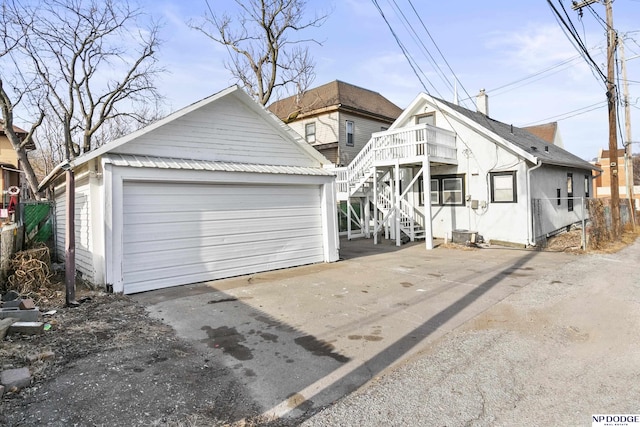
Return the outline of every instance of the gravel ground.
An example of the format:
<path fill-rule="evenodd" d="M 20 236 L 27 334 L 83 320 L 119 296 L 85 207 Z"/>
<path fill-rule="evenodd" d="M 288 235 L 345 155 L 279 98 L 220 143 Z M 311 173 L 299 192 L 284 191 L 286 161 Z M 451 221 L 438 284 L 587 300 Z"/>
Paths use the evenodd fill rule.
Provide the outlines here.
<path fill-rule="evenodd" d="M 636 243 L 616 254 L 585 255 L 564 268 L 537 280 L 443 338 L 396 370 L 386 374 L 307 420 L 302 426 L 510 426 L 591 425 L 591 414 L 640 413 L 640 383 L 636 374 L 640 368 L 640 343 L 636 337 L 640 326 L 640 278 L 636 270 L 640 259 L 640 243 Z"/>

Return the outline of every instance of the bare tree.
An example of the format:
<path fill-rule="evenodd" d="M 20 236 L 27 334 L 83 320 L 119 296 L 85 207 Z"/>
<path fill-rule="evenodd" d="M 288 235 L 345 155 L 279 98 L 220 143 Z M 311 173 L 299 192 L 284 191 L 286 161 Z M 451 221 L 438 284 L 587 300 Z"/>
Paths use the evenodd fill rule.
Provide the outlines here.
<path fill-rule="evenodd" d="M 16 105 L 21 102 L 23 109 L 38 112 L 32 130 L 47 122 L 47 136 L 57 135 L 60 139 L 54 142 L 62 149 L 51 149 L 52 159 L 59 152 L 68 160 L 97 147 L 113 134 L 115 125 L 126 131 L 148 123 L 161 99 L 154 83 L 155 77 L 164 70 L 157 65 L 156 52 L 160 44 L 158 35 L 159 25 L 125 0 L 58 0 L 36 1 L 4 0 L 1 27 L 8 29 L 2 35 L 5 48 L 4 62 L 14 66 L 4 68 L 0 62 L 0 77 L 11 69 L 12 90 L 3 92 L 3 117 L 8 126 L 14 119 Z M 38 185 L 33 186 L 27 172 L 27 179 L 34 192 Z M 34 138 L 31 131 L 27 136 Z"/>
<path fill-rule="evenodd" d="M 239 16 L 233 19 L 227 14 L 216 14 L 207 1 L 208 11 L 200 23 L 191 23 L 192 28 L 199 30 L 208 37 L 226 47 L 231 59 L 224 65 L 261 105 L 266 105 L 275 91 L 281 88 L 293 87 L 297 93 L 304 92 L 313 81 L 315 65 L 309 53 L 308 47 L 310 43 L 322 44 L 314 39 L 293 38 L 300 32 L 306 29 L 320 26 L 327 20 L 328 14 L 316 14 L 309 18 L 305 18 L 306 0 L 235 0 L 240 10 Z"/>
<path fill-rule="evenodd" d="M 38 180 L 27 155 L 28 149 L 34 145 L 34 139 L 35 131 L 43 121 L 45 114 L 40 113 L 32 124 L 31 129 L 25 134 L 16 130 L 14 123 L 15 103 L 19 103 L 22 99 L 30 94 L 33 89 L 32 84 L 24 83 L 22 91 L 18 91 L 14 103 L 10 93 L 16 93 L 14 86 L 7 90 L 4 75 L 4 67 L 0 64 L 0 112 L 2 119 L 0 127 L 16 152 L 19 164 L 23 171 L 30 189 L 35 197 L 37 197 Z M 25 34 L 21 32 L 17 20 L 7 4 L 3 3 L 1 7 L 3 18 L 0 23 L 1 38 L 0 53 L 0 60 L 11 58 L 11 54 L 25 38 Z M 31 17 L 27 16 L 21 22 L 28 23 Z"/>

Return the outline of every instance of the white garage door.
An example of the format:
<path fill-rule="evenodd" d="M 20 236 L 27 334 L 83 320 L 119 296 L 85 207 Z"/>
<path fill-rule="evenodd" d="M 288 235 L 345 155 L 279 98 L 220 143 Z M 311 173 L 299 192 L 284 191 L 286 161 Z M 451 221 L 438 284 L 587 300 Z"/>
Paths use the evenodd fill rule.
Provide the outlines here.
<path fill-rule="evenodd" d="M 131 182 L 124 182 L 123 278 L 125 294 L 216 279 L 324 261 L 320 186 L 254 185 Z"/>

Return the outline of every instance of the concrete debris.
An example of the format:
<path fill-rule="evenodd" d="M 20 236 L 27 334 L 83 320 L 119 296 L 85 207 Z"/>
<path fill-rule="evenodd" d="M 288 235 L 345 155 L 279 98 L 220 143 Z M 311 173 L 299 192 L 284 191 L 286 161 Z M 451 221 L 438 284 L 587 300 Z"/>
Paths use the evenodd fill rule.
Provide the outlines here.
<path fill-rule="evenodd" d="M 13 318 L 7 318 L 3 319 L 0 319 L 0 340 L 3 340 L 5 337 L 9 328 L 13 323 L 17 321 L 17 319 Z"/>
<path fill-rule="evenodd" d="M 10 291 L 2 296 L 2 302 L 0 306 L 0 319 L 13 318 L 26 322 L 35 322 L 41 320 L 41 314 L 39 310 L 35 305 L 34 300 L 30 298 L 22 298 L 14 291 Z"/>
<path fill-rule="evenodd" d="M 40 322 L 26 322 L 21 321 L 13 323 L 10 327 L 9 325 L 8 333 L 11 334 L 36 335 L 41 335 L 44 331 L 44 323 Z"/>
<path fill-rule="evenodd" d="M 31 310 L 20 310 L 19 307 L 0 308 L 0 319 L 10 318 L 14 318 L 26 322 L 34 322 L 40 320 L 41 314 L 37 307 Z"/>
<path fill-rule="evenodd" d="M 21 389 L 30 385 L 31 381 L 31 376 L 28 368 L 24 367 L 24 368 L 11 369 L 5 370 L 0 373 L 0 383 L 4 386 L 6 390 L 11 391 L 17 391 Z"/>
<path fill-rule="evenodd" d="M 30 298 L 25 298 L 27 299 L 22 299 L 18 307 L 22 310 L 34 310 L 36 307 L 34 301 Z"/>

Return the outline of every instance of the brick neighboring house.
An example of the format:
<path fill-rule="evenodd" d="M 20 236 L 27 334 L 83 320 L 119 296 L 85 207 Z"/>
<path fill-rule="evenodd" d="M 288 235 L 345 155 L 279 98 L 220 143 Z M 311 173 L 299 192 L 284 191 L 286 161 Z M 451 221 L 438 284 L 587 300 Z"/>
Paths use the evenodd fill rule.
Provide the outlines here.
<path fill-rule="evenodd" d="M 597 198 L 611 198 L 611 188 L 609 150 L 601 149 L 597 158 L 592 163 L 601 168 L 603 173 L 595 176 L 594 183 L 594 196 Z M 620 198 L 628 198 L 627 193 L 626 176 L 625 149 L 618 149 L 617 155 L 618 159 L 617 163 L 619 191 Z M 633 196 L 635 204 L 635 210 L 640 210 L 640 185 L 633 185 Z M 630 166 L 633 167 L 632 162 L 630 158 Z M 633 169 L 630 174 L 633 176 Z"/>
<path fill-rule="evenodd" d="M 301 96 L 292 96 L 273 103 L 267 108 L 299 134 L 330 161 L 338 166 L 347 166 L 367 143 L 373 133 L 385 130 L 399 117 L 403 110 L 378 93 L 337 80 L 307 91 Z"/>
<path fill-rule="evenodd" d="M 550 122 L 552 123 L 547 123 L 533 126 L 523 127 L 523 129 L 531 133 L 550 144 L 552 144 L 561 148 L 565 148 L 563 144 L 562 139 L 558 130 L 558 122 Z"/>

